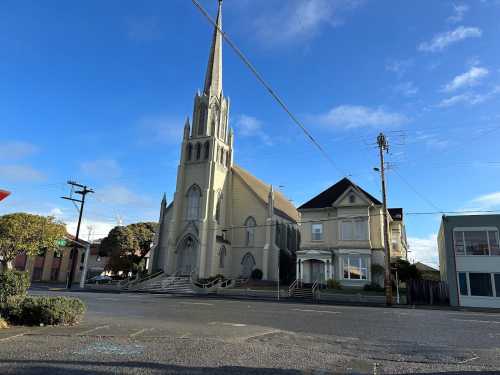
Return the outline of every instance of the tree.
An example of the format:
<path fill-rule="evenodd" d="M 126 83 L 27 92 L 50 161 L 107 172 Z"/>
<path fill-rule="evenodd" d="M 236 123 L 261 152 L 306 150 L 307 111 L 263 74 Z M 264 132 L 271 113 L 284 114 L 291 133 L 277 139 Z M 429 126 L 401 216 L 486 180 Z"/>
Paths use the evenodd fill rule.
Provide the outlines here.
<path fill-rule="evenodd" d="M 0 262 L 2 266 L 2 270 L 11 269 L 12 263 L 18 254 L 24 253 L 29 256 L 33 256 L 44 250 L 50 250 L 58 248 L 58 241 L 62 240 L 66 234 L 65 226 L 53 217 L 47 217 L 25 213 L 14 213 L 0 216 Z"/>
<path fill-rule="evenodd" d="M 398 273 L 398 279 L 404 283 L 410 279 L 421 279 L 421 273 L 414 264 L 410 264 L 408 261 L 401 259 L 397 259 L 391 266 L 394 275 L 396 269 Z"/>
<path fill-rule="evenodd" d="M 122 271 L 127 273 L 131 271 L 135 272 L 138 270 L 140 262 L 142 261 L 149 251 L 154 238 L 156 227 L 156 223 L 137 223 L 126 226 L 117 226 L 110 231 L 107 237 L 102 240 L 99 250 L 101 254 L 106 255 L 110 257 L 106 269 L 115 272 Z"/>

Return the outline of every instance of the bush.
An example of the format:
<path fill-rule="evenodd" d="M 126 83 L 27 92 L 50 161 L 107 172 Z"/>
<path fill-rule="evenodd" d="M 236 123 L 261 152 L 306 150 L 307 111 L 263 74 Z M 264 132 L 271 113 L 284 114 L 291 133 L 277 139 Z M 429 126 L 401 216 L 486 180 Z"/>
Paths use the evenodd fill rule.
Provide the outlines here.
<path fill-rule="evenodd" d="M 373 282 L 369 284 L 366 284 L 363 289 L 364 291 L 368 291 L 383 292 L 384 290 L 385 289 L 378 284 L 378 283 Z"/>
<path fill-rule="evenodd" d="M 263 276 L 263 272 L 259 269 L 258 270 L 257 268 L 253 270 L 251 274 L 251 278 L 254 280 L 261 280 Z"/>
<path fill-rule="evenodd" d="M 34 325 L 38 325 L 42 324 L 46 325 L 73 324 L 77 323 L 85 311 L 85 306 L 83 302 L 77 298 L 57 297 L 16 297 L 9 297 L 6 302 L 1 305 L 0 310 L 3 317 L 13 324 Z"/>
<path fill-rule="evenodd" d="M 340 282 L 336 280 L 332 279 L 328 279 L 327 282 L 327 288 L 330 289 L 335 289 L 339 290 L 342 289 L 342 286 Z"/>
<path fill-rule="evenodd" d="M 0 303 L 5 302 L 9 297 L 14 296 L 18 296 L 25 297 L 30 284 L 29 276 L 27 272 L 24 272 L 8 270 L 5 272 L 0 274 Z"/>

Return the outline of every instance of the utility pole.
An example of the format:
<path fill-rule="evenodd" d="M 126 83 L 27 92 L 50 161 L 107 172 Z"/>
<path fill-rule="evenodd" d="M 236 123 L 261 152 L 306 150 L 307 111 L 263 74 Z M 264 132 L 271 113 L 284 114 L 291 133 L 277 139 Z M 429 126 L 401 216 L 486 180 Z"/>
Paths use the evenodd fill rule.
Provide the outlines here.
<path fill-rule="evenodd" d="M 380 171 L 383 200 L 383 226 L 384 238 L 385 260 L 384 285 L 386 300 L 386 306 L 392 306 L 392 289 L 390 273 L 391 262 L 390 257 L 389 227 L 386 190 L 385 171 L 384 152 L 388 152 L 389 146 L 387 139 L 383 133 L 380 133 L 377 138 L 377 143 L 379 148 L 380 162 Z"/>
<path fill-rule="evenodd" d="M 83 214 L 83 210 L 85 202 L 85 198 L 88 193 L 94 193 L 94 191 L 86 186 L 77 183 L 73 181 L 69 181 L 67 182 L 72 188 L 77 187 L 81 189 L 73 192 L 82 196 L 82 199 L 74 199 L 70 194 L 70 197 L 61 197 L 64 199 L 80 203 L 79 215 L 75 239 L 76 244 L 72 247 L 71 254 L 71 263 L 69 271 L 67 278 L 66 288 L 71 289 L 72 284 L 74 276 L 77 260 L 78 250 L 77 252 L 78 245 L 81 222 Z"/>

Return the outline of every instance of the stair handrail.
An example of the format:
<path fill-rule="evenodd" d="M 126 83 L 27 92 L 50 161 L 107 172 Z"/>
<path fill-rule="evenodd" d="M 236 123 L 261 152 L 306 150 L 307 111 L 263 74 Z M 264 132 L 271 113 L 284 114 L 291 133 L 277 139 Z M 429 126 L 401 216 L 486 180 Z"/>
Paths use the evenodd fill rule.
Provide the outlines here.
<path fill-rule="evenodd" d="M 311 290 L 312 288 L 312 294 L 313 300 L 319 299 L 320 295 L 320 288 L 319 290 L 320 284 L 318 280 L 315 280 L 313 284 Z"/>
<path fill-rule="evenodd" d="M 298 279 L 295 279 L 289 287 L 288 293 L 290 297 L 292 297 L 296 288 L 298 283 Z"/>
<path fill-rule="evenodd" d="M 153 273 L 141 279 L 138 279 L 129 281 L 121 286 L 123 288 L 129 288 L 129 287 L 137 285 L 143 282 L 147 281 L 160 275 L 164 273 L 164 271 L 159 271 L 155 273 Z"/>

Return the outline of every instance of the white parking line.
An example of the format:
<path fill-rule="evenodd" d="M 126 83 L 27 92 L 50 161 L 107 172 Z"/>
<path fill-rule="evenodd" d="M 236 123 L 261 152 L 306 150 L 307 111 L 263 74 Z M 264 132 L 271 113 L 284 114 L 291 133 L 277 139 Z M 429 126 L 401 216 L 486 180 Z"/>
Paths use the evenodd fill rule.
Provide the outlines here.
<path fill-rule="evenodd" d="M 189 305 L 197 305 L 210 306 L 214 306 L 214 305 L 210 303 L 196 302 L 181 302 L 178 304 Z"/>
<path fill-rule="evenodd" d="M 21 337 L 25 335 L 28 332 L 23 332 L 25 333 L 22 333 L 11 336 L 0 339 L 0 342 L 6 341 L 17 337 Z"/>
<path fill-rule="evenodd" d="M 334 314 L 341 314 L 341 312 L 335 311 L 321 310 L 303 309 L 292 309 L 292 311 L 305 312 L 325 313 Z"/>
<path fill-rule="evenodd" d="M 496 324 L 500 324 L 500 321 L 487 320 L 483 320 L 465 319 L 453 319 L 451 320 L 464 322 L 481 323 L 485 323 L 489 324 L 493 323 Z"/>
<path fill-rule="evenodd" d="M 102 329 L 109 328 L 109 325 L 104 325 L 106 326 L 100 326 L 90 329 L 89 330 L 78 333 L 77 336 L 80 336 L 88 334 L 97 330 Z"/>
<path fill-rule="evenodd" d="M 147 331 L 150 331 L 154 329 L 152 328 L 145 328 L 141 329 L 129 335 L 129 337 L 134 337 L 143 333 Z"/>

